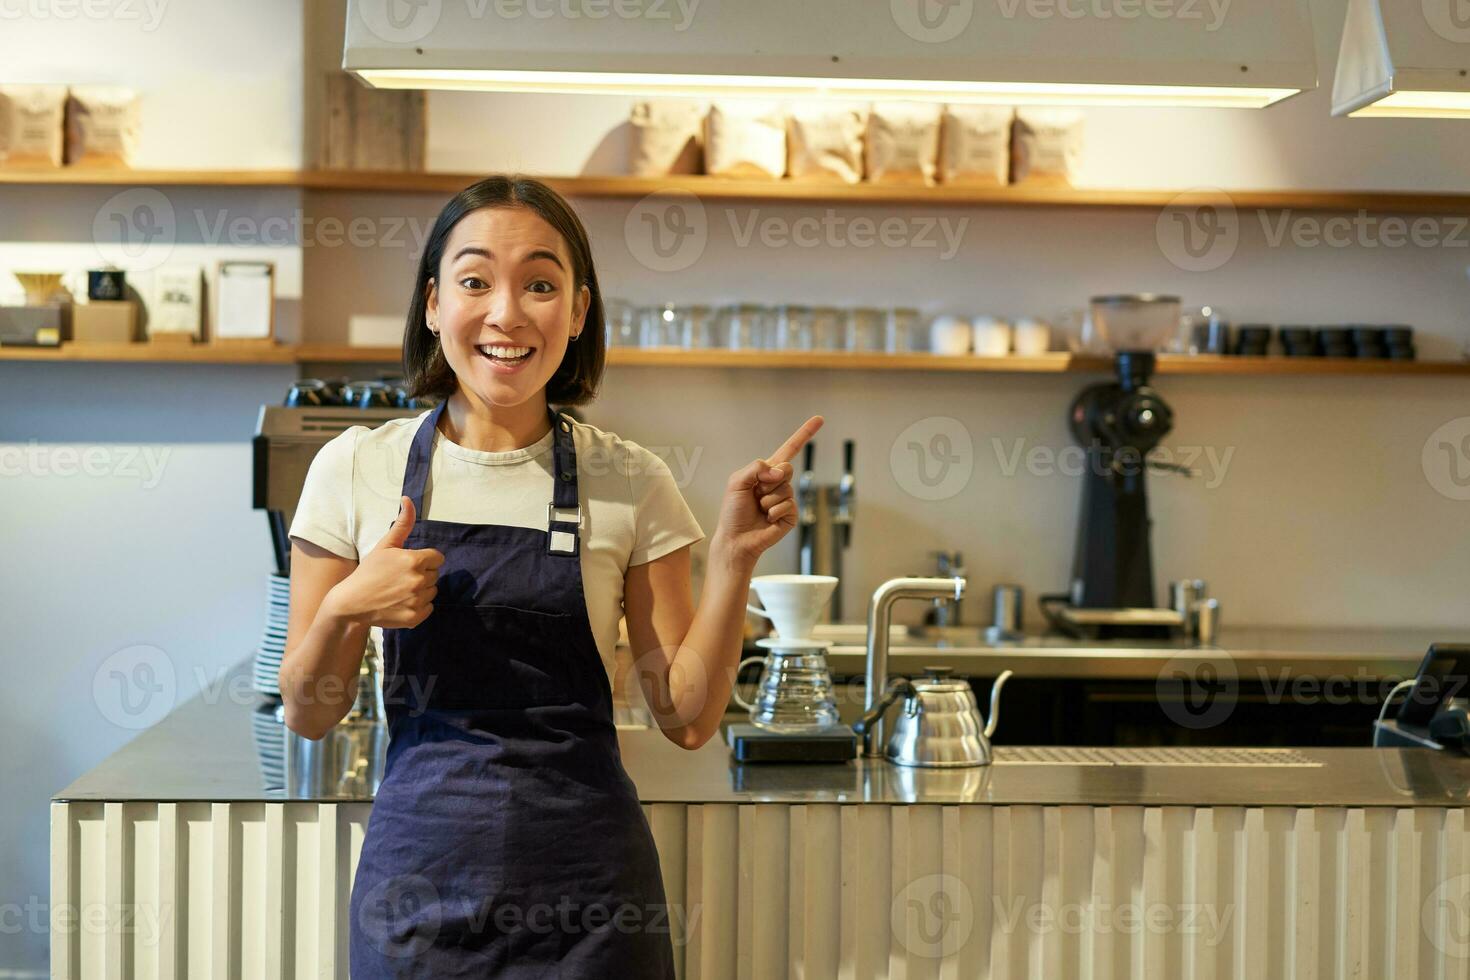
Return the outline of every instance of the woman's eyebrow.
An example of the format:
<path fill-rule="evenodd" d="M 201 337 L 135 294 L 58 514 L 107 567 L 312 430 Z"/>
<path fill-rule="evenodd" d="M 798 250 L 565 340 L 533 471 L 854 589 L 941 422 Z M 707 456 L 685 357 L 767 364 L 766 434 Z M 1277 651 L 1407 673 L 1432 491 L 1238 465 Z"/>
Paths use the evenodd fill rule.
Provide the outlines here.
<path fill-rule="evenodd" d="M 548 259 L 564 271 L 565 267 L 559 258 L 554 252 L 544 249 L 537 249 L 527 254 L 524 261 L 528 262 L 540 258 Z M 489 259 L 493 257 L 489 250 L 479 246 L 467 245 L 456 252 L 451 261 L 455 261 L 466 255 L 477 255 Z"/>

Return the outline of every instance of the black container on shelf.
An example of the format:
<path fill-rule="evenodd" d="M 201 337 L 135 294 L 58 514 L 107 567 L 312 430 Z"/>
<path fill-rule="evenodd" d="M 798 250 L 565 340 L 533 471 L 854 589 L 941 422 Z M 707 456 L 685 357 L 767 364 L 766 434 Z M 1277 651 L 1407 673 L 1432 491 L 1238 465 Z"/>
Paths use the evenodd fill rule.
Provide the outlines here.
<path fill-rule="evenodd" d="M 1365 346 L 1381 346 L 1385 343 L 1384 338 L 1384 332 L 1382 328 L 1364 325 L 1352 325 L 1349 329 L 1353 344 L 1360 347 Z"/>
<path fill-rule="evenodd" d="M 1398 345 L 1387 347 L 1388 357 L 1393 360 L 1416 360 L 1416 348 L 1411 344 L 1409 345 Z"/>
<path fill-rule="evenodd" d="M 1280 327 L 1278 334 L 1283 347 L 1305 347 L 1312 346 L 1315 342 L 1313 329 L 1308 326 L 1289 325 Z"/>
<path fill-rule="evenodd" d="M 1391 348 L 1396 347 L 1413 347 L 1413 327 L 1405 325 L 1387 325 L 1382 328 L 1383 342 Z"/>
<path fill-rule="evenodd" d="M 1384 344 L 1360 344 L 1355 349 L 1355 356 L 1362 359 L 1387 359 L 1389 350 Z"/>
<path fill-rule="evenodd" d="M 1228 349 L 1232 354 L 1240 356 L 1265 356 L 1268 352 L 1272 329 L 1268 324 L 1242 324 L 1237 328 L 1233 342 Z"/>

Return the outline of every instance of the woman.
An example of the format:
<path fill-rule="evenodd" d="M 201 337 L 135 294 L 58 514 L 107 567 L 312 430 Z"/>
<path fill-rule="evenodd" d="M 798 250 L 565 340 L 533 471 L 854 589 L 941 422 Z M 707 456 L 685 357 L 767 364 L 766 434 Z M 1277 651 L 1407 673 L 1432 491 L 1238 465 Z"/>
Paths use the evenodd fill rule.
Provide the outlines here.
<path fill-rule="evenodd" d="M 749 579 L 757 559 L 795 525 L 790 459 L 823 423 L 813 416 L 770 459 L 755 459 L 731 475 L 722 503 L 700 604 L 691 607 L 690 548 L 703 536 L 664 463 L 647 450 L 548 409 L 585 403 L 596 394 L 604 362 L 602 305 L 586 232 L 566 202 L 538 180 L 493 176 L 458 193 L 439 214 L 420 264 L 404 336 L 405 369 L 415 395 L 443 399 L 430 413 L 373 428 L 354 426 L 325 445 L 311 466 L 293 526 L 290 634 L 279 678 L 289 728 L 318 739 L 348 712 L 370 628 L 381 627 L 390 740 L 386 772 L 372 810 L 351 895 L 350 950 L 352 977 L 673 978 L 672 949 L 656 850 L 636 793 L 619 760 L 608 678 L 619 616 L 623 614 L 645 696 L 664 735 L 682 748 L 696 749 L 717 733 L 738 661 Z"/>

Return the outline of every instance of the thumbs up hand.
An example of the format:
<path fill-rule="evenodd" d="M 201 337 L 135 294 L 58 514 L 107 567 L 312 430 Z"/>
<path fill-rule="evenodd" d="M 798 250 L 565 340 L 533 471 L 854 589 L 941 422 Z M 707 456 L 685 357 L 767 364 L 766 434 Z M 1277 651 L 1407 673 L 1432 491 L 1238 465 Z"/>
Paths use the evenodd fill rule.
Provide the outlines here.
<path fill-rule="evenodd" d="M 383 537 L 350 575 L 331 590 L 332 604 L 337 615 L 368 625 L 389 628 L 411 628 L 423 622 L 432 610 L 432 601 L 437 592 L 438 571 L 445 558 L 436 548 L 408 549 L 403 547 L 417 519 L 412 499 L 403 495 L 398 516 Z"/>

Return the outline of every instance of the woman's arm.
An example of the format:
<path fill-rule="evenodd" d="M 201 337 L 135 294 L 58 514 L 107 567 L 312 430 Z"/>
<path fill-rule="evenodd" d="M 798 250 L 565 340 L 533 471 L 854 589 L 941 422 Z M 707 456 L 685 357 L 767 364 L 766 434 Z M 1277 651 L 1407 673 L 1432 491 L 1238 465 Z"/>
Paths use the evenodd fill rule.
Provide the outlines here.
<path fill-rule="evenodd" d="M 790 480 L 794 469 L 789 461 L 821 426 L 824 420 L 818 415 L 805 422 L 769 459 L 756 459 L 731 475 L 723 500 L 718 526 L 710 541 L 708 568 L 698 608 L 691 612 L 690 547 L 627 570 L 624 603 L 635 675 L 659 727 L 670 740 L 684 748 L 697 749 L 717 733 L 730 697 L 740 656 L 750 580 L 759 557 L 796 525 L 796 512 Z"/>
<path fill-rule="evenodd" d="M 708 568 L 697 611 L 692 608 L 691 573 L 691 544 L 655 560 L 629 568 L 625 580 L 625 612 L 635 675 L 650 709 L 663 734 L 682 748 L 696 749 L 717 733 L 731 693 L 741 649 L 752 567 L 721 551 L 720 542 L 712 540 Z"/>
<path fill-rule="evenodd" d="M 291 556 L 290 602 L 287 640 L 278 679 L 285 710 L 285 723 L 289 729 L 308 738 L 319 739 L 350 711 L 357 688 L 357 679 L 370 627 L 339 615 L 330 599 L 331 590 L 355 570 L 359 564 L 304 540 L 293 538 Z"/>
<path fill-rule="evenodd" d="M 407 549 L 403 547 L 416 519 L 415 508 L 410 498 L 403 496 L 397 520 L 361 562 L 344 559 L 307 542 L 292 539 L 291 594 L 287 643 L 278 677 L 287 728 L 310 739 L 320 739 L 350 711 L 357 689 L 357 681 L 369 627 L 410 628 L 419 625 L 430 614 L 443 555 L 435 549 Z"/>

